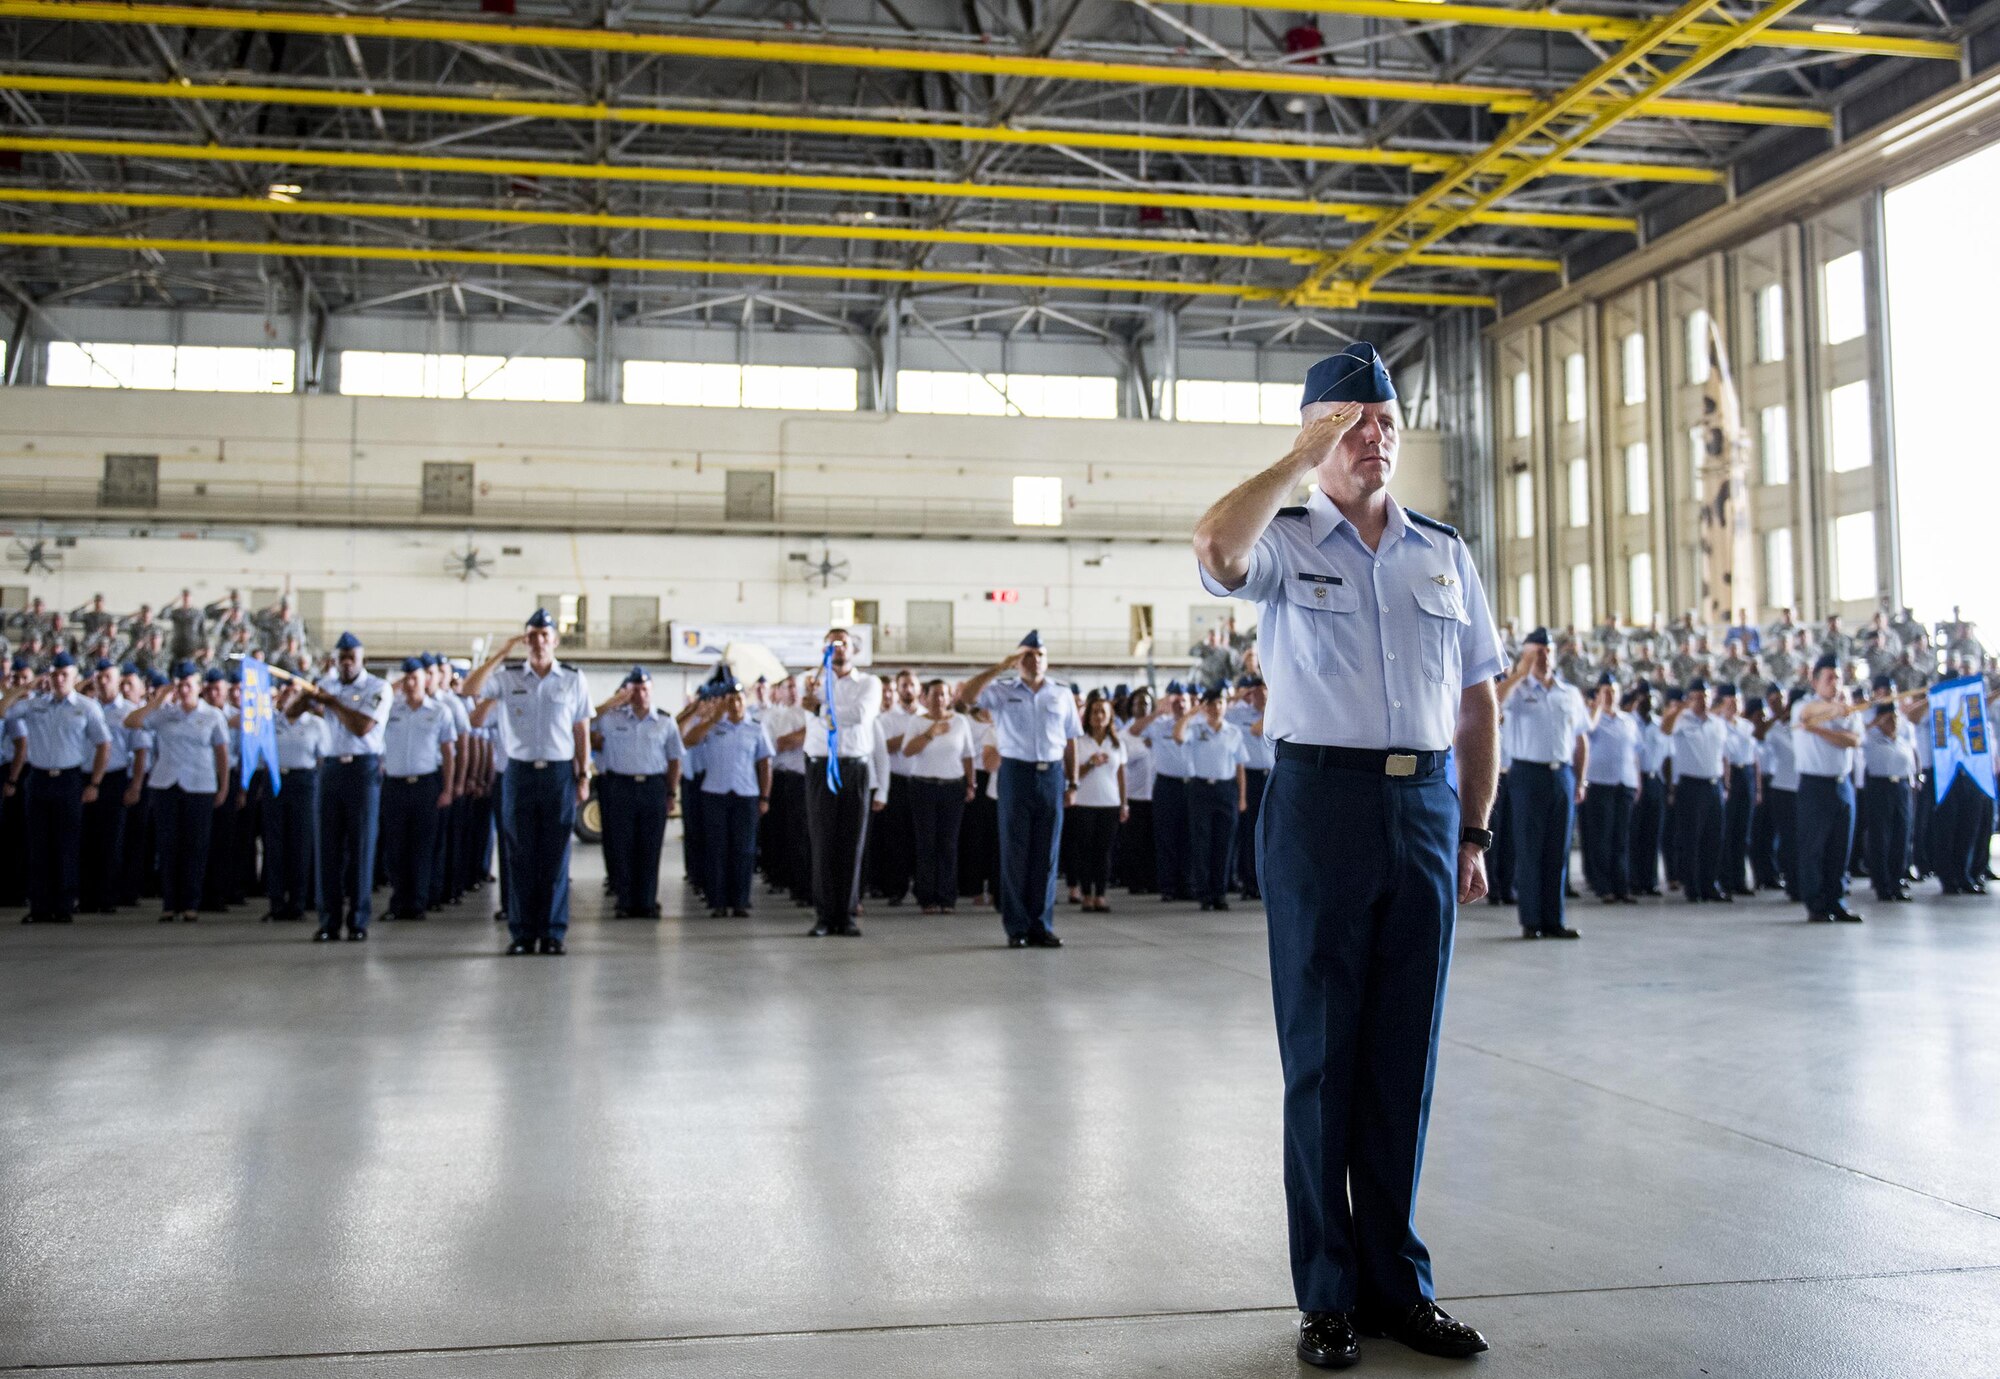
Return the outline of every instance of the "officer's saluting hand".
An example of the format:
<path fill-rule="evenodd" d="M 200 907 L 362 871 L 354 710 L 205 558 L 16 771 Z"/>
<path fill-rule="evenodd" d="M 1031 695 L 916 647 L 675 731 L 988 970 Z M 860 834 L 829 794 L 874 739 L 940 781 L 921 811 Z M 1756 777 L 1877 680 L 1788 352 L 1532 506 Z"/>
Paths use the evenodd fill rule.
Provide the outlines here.
<path fill-rule="evenodd" d="M 1262 730 L 1276 752 L 1258 815 L 1259 883 L 1267 905 L 1274 997 L 1285 1077 L 1285 1174 L 1301 1360 L 1341 1368 L 1358 1358 L 1358 1333 L 1389 1336 L 1428 1354 L 1463 1358 L 1488 1348 L 1482 1336 L 1436 1307 L 1429 1254 L 1412 1227 L 1456 906 L 1485 894 L 1486 821 L 1496 779 L 1497 711 L 1492 680 L 1505 665 L 1478 573 L 1455 528 L 1403 508 L 1390 496 L 1402 424 L 1389 375 L 1372 346 L 1360 342 L 1308 371 L 1298 436 L 1286 455 L 1214 504 L 1193 536 L 1205 589 L 1259 605 L 1259 653 L 1269 694 Z M 1448 756 L 1457 759 L 1458 793 L 1445 774 Z M 1303 506 L 1285 506 L 1303 483 L 1309 491 Z"/>

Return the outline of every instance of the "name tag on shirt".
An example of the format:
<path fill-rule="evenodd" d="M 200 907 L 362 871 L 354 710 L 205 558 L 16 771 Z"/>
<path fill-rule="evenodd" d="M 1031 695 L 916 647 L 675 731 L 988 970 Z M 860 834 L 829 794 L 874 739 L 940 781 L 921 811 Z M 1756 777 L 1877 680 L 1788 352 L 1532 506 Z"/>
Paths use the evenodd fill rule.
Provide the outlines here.
<path fill-rule="evenodd" d="M 1340 576 L 1300 571 L 1296 578 L 1312 583 L 1338 586 L 1345 582 Z"/>

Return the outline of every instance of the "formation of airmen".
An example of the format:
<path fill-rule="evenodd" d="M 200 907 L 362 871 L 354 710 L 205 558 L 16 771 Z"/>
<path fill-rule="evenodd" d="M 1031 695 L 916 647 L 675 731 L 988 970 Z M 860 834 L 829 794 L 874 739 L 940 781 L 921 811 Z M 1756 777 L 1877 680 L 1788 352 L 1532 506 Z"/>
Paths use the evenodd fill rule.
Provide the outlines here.
<path fill-rule="evenodd" d="M 1924 689 L 1942 680 L 1982 674 L 1990 701 L 2000 690 L 2000 671 L 1960 613 L 1928 628 L 1906 607 L 1893 616 L 1885 609 L 1852 635 L 1835 615 L 1808 631 L 1788 611 L 1763 628 L 1742 615 L 1727 629 L 1699 629 L 1690 614 L 1665 627 L 1534 630 L 1518 640 L 1504 624 L 1501 637 L 1514 664 L 1500 679 L 1502 776 L 1495 809 L 1492 903 L 1516 905 L 1524 938 L 1575 938 L 1564 903 L 1580 897 L 1569 871 L 1572 834 L 1580 834 L 1584 884 L 1606 904 L 1677 892 L 1687 903 L 1726 902 L 1764 890 L 1782 891 L 1816 922 L 1859 922 L 1846 903 L 1849 877 L 1866 877 L 1879 903 L 1907 902 L 1912 882 L 1936 877 L 1944 894 L 1984 894 L 1995 813 L 1991 796 L 1960 776 L 1940 803 L 1934 795 Z"/>
<path fill-rule="evenodd" d="M 184 588 L 158 611 L 148 603 L 125 615 L 110 610 L 102 593 L 82 607 L 68 612 L 48 608 L 39 596 L 20 609 L 0 609 L 0 658 L 9 661 L 18 654 L 39 667 L 63 652 L 85 667 L 101 661 L 132 665 L 143 674 L 168 671 L 176 662 L 189 661 L 200 671 L 225 667 L 231 659 L 254 655 L 286 670 L 302 674 L 311 667 L 314 653 L 305 626 L 288 592 L 264 608 L 245 608 L 239 590 L 230 588 L 225 598 L 208 604 L 195 604 L 192 591 Z"/>

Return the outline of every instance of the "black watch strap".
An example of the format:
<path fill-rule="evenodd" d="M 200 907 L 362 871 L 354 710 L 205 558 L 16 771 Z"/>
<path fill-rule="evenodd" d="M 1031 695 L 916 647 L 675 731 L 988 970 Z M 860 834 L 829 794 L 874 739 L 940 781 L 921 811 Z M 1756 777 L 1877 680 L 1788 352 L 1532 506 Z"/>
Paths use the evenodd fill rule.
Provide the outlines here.
<path fill-rule="evenodd" d="M 1476 845 L 1483 851 L 1490 849 L 1494 841 L 1494 835 L 1492 830 L 1467 826 L 1460 829 L 1460 844 L 1469 843 Z"/>

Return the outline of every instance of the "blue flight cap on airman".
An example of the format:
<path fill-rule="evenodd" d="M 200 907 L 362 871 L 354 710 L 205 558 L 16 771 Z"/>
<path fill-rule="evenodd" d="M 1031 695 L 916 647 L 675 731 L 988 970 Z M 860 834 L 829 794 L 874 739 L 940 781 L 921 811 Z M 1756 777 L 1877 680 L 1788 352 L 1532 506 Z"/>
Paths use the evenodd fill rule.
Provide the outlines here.
<path fill-rule="evenodd" d="M 1600 674 L 1596 681 L 1597 687 L 1616 687 L 1616 678 L 1609 670 Z"/>
<path fill-rule="evenodd" d="M 1168 680 L 1163 692 L 1167 694 L 1178 694 L 1186 692 L 1185 686 L 1178 679 Z"/>
<path fill-rule="evenodd" d="M 401 664 L 402 672 L 406 674 L 420 672 L 426 668 L 426 661 L 420 656 L 405 657 Z"/>
<path fill-rule="evenodd" d="M 169 684 L 169 680 L 166 674 L 155 669 L 145 672 L 144 676 L 147 686 L 155 689 L 163 687 Z"/>
<path fill-rule="evenodd" d="M 198 674 L 198 668 L 193 660 L 183 659 L 172 663 L 171 674 L 173 679 L 178 680 L 193 677 Z"/>
<path fill-rule="evenodd" d="M 1319 402 L 1350 403 L 1387 403 L 1397 398 L 1387 369 L 1374 346 L 1366 342 L 1354 342 L 1340 353 L 1318 361 L 1308 370 L 1300 408 Z"/>
<path fill-rule="evenodd" d="M 731 694 L 742 692 L 743 687 L 740 682 L 732 676 L 717 682 L 715 686 L 715 696 L 719 698 L 725 697 Z"/>
<path fill-rule="evenodd" d="M 1816 674 L 1823 670 L 1837 670 L 1841 667 L 1839 660 L 1835 655 L 1827 654 L 1819 657 L 1815 660 L 1812 673 Z"/>
<path fill-rule="evenodd" d="M 1714 686 L 1712 692 L 1715 697 L 1735 697 L 1738 693 L 1738 687 L 1734 682 L 1726 681 L 1721 681 Z"/>
<path fill-rule="evenodd" d="M 1894 684 L 1892 677 L 1885 675 L 1877 675 L 1871 679 L 1871 689 L 1875 692 L 1879 693 L 1893 690 Z"/>
<path fill-rule="evenodd" d="M 116 665 L 109 658 L 99 657 L 93 662 L 93 669 L 100 672 L 106 670 L 115 669 Z"/>
<path fill-rule="evenodd" d="M 624 680 L 623 684 L 633 684 L 649 682 L 652 678 L 644 666 L 634 665 Z"/>
<path fill-rule="evenodd" d="M 75 667 L 74 657 L 66 651 L 58 651 L 51 660 L 50 669 L 57 669 Z"/>
<path fill-rule="evenodd" d="M 362 649 L 363 644 L 360 639 L 350 632 L 344 631 L 336 642 L 335 647 L 336 651 L 358 650 Z"/>
<path fill-rule="evenodd" d="M 128 661 L 119 666 L 118 669 L 121 676 L 126 675 L 136 675 L 140 673 L 135 663 Z"/>
<path fill-rule="evenodd" d="M 242 675 L 239 663 L 233 662 L 223 669 L 224 679 L 228 682 L 234 684 L 241 683 Z"/>
<path fill-rule="evenodd" d="M 1681 688 L 1669 686 L 1665 691 L 1665 698 L 1667 702 L 1671 703 L 1684 701 L 1685 693 Z"/>
<path fill-rule="evenodd" d="M 524 626 L 528 628 L 553 629 L 554 622 L 547 610 L 539 607 L 526 619 Z"/>
<path fill-rule="evenodd" d="M 427 650 L 418 654 L 414 659 L 418 664 L 416 669 L 429 669 L 438 664 L 438 659 L 434 653 Z M 406 669 L 410 668 L 406 664 Z"/>
<path fill-rule="evenodd" d="M 1698 692 L 1706 692 L 1709 688 L 1705 679 L 1700 676 L 1695 676 L 1689 680 L 1685 688 L 1687 694 L 1692 694 Z"/>
<path fill-rule="evenodd" d="M 1550 645 L 1550 637 L 1546 627 L 1537 627 L 1523 638 L 1523 645 L 1537 645 L 1546 646 Z"/>
<path fill-rule="evenodd" d="M 225 682 L 225 674 L 220 668 L 211 667 L 203 673 L 202 680 L 206 684 Z"/>
<path fill-rule="evenodd" d="M 1022 648 L 1033 649 L 1042 649 L 1044 644 L 1037 630 L 1031 629 L 1021 640 L 1018 645 Z"/>
<path fill-rule="evenodd" d="M 1225 695 L 1225 685 L 1218 683 L 1209 686 L 1201 690 L 1200 697 L 1202 702 L 1220 701 Z"/>
<path fill-rule="evenodd" d="M 11 661 L 11 668 L 16 671 L 32 668 L 32 658 L 25 654 L 15 654 Z"/>

